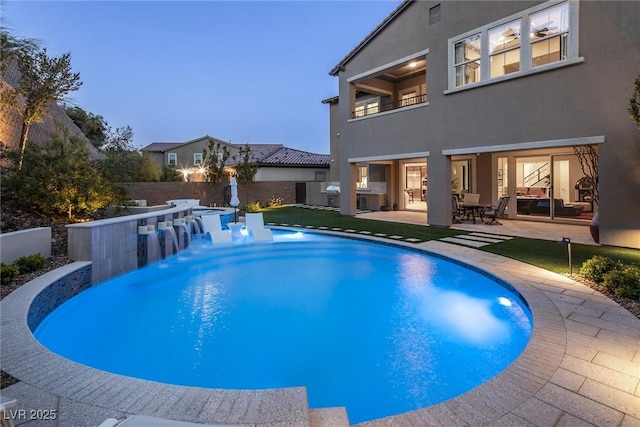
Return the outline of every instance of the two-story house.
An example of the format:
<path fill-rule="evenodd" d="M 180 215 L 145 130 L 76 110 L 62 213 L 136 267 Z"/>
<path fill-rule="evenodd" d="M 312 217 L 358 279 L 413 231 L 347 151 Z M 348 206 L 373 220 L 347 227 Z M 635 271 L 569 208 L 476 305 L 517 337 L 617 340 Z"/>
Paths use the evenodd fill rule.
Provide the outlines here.
<path fill-rule="evenodd" d="M 635 79 L 640 72 L 640 2 L 630 1 L 591 1 L 569 0 L 531 1 L 421 1 L 405 0 L 329 72 L 339 79 L 339 96 L 322 101 L 330 106 L 332 175 L 339 176 L 341 214 L 354 215 L 357 208 L 380 204 L 380 199 L 397 209 L 425 211 L 429 225 L 450 226 L 453 194 L 464 192 L 480 193 L 480 203 L 494 204 L 500 195 L 511 196 L 506 213 L 510 219 L 580 223 L 587 224 L 597 211 L 600 225 L 600 243 L 640 249 L 640 198 L 635 194 L 640 185 L 640 132 L 627 113 Z M 592 146 L 599 155 L 599 204 L 594 203 L 592 190 L 573 146 Z"/>
<path fill-rule="evenodd" d="M 286 147 L 281 144 L 248 144 L 250 155 L 250 162 L 258 166 L 254 181 L 260 181 L 326 182 L 329 171 L 329 155 L 313 153 Z M 231 155 L 224 164 L 232 174 L 236 165 L 244 161 L 241 151 L 245 149 L 245 145 L 234 144 L 206 135 L 189 141 L 176 143 L 156 142 L 143 147 L 142 151 L 148 154 L 160 167 L 167 166 L 175 167 L 177 171 L 181 172 L 185 181 L 198 182 L 204 181 L 205 150 L 209 150 L 209 141 L 220 146 L 218 157 L 222 161 L 222 147 L 226 147 Z"/>

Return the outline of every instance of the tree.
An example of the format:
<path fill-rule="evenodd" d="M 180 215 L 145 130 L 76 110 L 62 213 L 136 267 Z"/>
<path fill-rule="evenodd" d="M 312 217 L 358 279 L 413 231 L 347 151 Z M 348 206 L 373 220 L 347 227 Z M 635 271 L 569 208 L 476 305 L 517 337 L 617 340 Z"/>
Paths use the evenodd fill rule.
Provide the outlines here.
<path fill-rule="evenodd" d="M 4 78 L 4 73 L 7 68 L 12 65 L 14 61 L 21 52 L 33 52 L 40 48 L 40 42 L 35 39 L 17 37 L 7 30 L 4 25 L 0 25 L 0 45 L 2 52 L 2 62 L 0 65 L 0 78 Z"/>
<path fill-rule="evenodd" d="M 104 145 L 106 144 L 110 133 L 110 128 L 108 124 L 102 116 L 87 112 L 83 109 L 77 106 L 70 106 L 64 105 L 65 112 L 82 131 L 83 133 L 98 150 L 102 150 Z"/>
<path fill-rule="evenodd" d="M 179 173 L 174 166 L 168 165 L 164 165 L 161 170 L 160 179 L 161 182 L 182 182 L 182 174 Z"/>
<path fill-rule="evenodd" d="M 137 182 L 155 182 L 160 181 L 161 177 L 161 171 L 159 166 L 153 160 L 150 154 L 146 152 L 143 152 L 138 168 L 138 173 Z"/>
<path fill-rule="evenodd" d="M 34 207 L 47 215 L 65 213 L 70 220 L 76 213 L 91 214 L 111 204 L 124 202 L 125 196 L 124 191 L 113 186 L 94 168 L 85 142 L 76 135 L 70 135 L 66 128 L 58 125 L 58 133 L 49 141 L 26 148 L 24 154 L 25 169 L 9 171 L 3 183 L 3 189 L 10 193 L 17 202 L 26 207 Z"/>
<path fill-rule="evenodd" d="M 247 184 L 252 183 L 257 172 L 258 167 L 256 163 L 252 161 L 251 150 L 247 143 L 244 148 L 240 149 L 239 155 L 242 160 L 236 166 L 236 178 L 238 183 L 243 184 Z M 249 202 L 248 197 L 248 186 L 245 186 L 246 195 L 247 203 Z"/>
<path fill-rule="evenodd" d="M 222 145 L 220 142 L 216 142 L 212 139 L 209 139 L 208 144 L 208 148 L 203 149 L 203 167 L 205 170 L 204 177 L 206 182 L 221 182 L 227 178 L 228 178 L 228 174 L 225 170 L 226 163 L 231 155 L 229 149 L 226 145 Z"/>
<path fill-rule="evenodd" d="M 236 175 L 238 183 L 247 183 L 252 182 L 257 172 L 258 167 L 256 163 L 252 161 L 251 150 L 247 143 L 244 148 L 241 148 L 238 156 L 240 156 L 242 160 L 236 166 Z"/>
<path fill-rule="evenodd" d="M 18 165 L 18 170 L 22 170 L 25 148 L 27 143 L 29 130 L 32 124 L 43 122 L 48 112 L 49 103 L 61 101 L 65 95 L 76 90 L 81 86 L 80 75 L 71 71 L 71 57 L 69 52 L 57 57 L 48 57 L 46 48 L 40 49 L 26 49 L 18 49 L 15 53 L 15 62 L 21 77 L 17 88 L 9 87 L 0 94 L 0 103 L 8 105 L 16 109 L 24 121 L 20 139 Z"/>
<path fill-rule="evenodd" d="M 592 200 L 597 206 L 599 202 L 599 159 L 596 147 L 589 145 L 582 145 L 580 146 L 573 146 L 574 152 L 577 157 L 583 173 L 591 181 L 592 189 Z"/>
<path fill-rule="evenodd" d="M 629 101 L 630 105 L 628 111 L 632 120 L 635 122 L 640 130 L 640 74 L 635 80 L 634 91 L 632 96 Z"/>
<path fill-rule="evenodd" d="M 140 173 L 140 169 L 143 160 L 142 155 L 138 149 L 133 146 L 133 132 L 130 126 L 118 128 L 112 132 L 110 128 L 106 139 L 102 146 L 101 150 L 105 155 L 105 159 L 99 162 L 99 168 L 107 179 L 112 182 L 132 182 L 139 181 Z"/>
<path fill-rule="evenodd" d="M 228 147 L 220 142 L 217 142 L 212 139 L 208 139 L 208 147 L 203 148 L 203 160 L 204 178 L 205 182 L 221 182 L 226 179 L 228 179 L 228 173 L 225 169 L 226 163 L 231 155 Z M 215 196 L 212 201 L 215 203 Z"/>

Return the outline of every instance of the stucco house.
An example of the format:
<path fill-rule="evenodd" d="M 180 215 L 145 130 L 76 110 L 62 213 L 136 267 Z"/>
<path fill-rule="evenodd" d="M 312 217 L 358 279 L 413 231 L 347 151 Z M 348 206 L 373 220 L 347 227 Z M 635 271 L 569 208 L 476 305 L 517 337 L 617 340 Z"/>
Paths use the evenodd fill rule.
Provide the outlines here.
<path fill-rule="evenodd" d="M 326 182 L 329 172 L 329 155 L 312 153 L 286 147 L 281 144 L 248 144 L 250 152 L 250 161 L 258 166 L 254 181 L 285 181 L 308 182 Z M 231 172 L 238 163 L 242 162 L 240 151 L 245 148 L 245 144 L 234 144 L 206 135 L 189 141 L 176 143 L 156 142 L 143 147 L 142 151 L 148 153 L 159 166 L 170 166 L 174 167 L 183 174 L 185 181 L 198 182 L 205 181 L 202 167 L 205 160 L 203 153 L 209 146 L 210 141 L 228 148 L 230 156 L 226 163 Z"/>
<path fill-rule="evenodd" d="M 424 211 L 430 226 L 450 226 L 452 221 L 452 195 L 468 192 L 480 194 L 480 203 L 491 205 L 502 195 L 510 196 L 506 214 L 510 219 L 587 224 L 598 212 L 601 244 L 640 248 L 640 198 L 634 195 L 640 184 L 640 132 L 627 113 L 635 79 L 640 72 L 640 2 L 560 0 L 540 1 L 406 1 L 402 2 L 394 11 L 329 71 L 339 79 L 339 95 L 322 101 L 330 108 L 331 177 L 340 183 L 340 208 L 343 215 L 354 215 L 358 206 L 372 208 L 385 204 L 404 210 Z M 593 201 L 593 193 L 573 146 L 590 146 L 599 153 L 599 205 Z"/>

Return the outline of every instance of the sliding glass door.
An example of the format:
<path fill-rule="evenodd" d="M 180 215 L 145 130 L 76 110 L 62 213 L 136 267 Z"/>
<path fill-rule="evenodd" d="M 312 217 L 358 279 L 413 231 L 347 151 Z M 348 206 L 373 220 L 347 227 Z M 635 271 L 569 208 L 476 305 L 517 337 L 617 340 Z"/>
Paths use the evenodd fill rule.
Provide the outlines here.
<path fill-rule="evenodd" d="M 517 216 L 576 219 L 582 219 L 586 220 L 592 218 L 593 205 L 581 201 L 578 187 L 583 174 L 576 156 L 572 154 L 560 154 L 556 155 L 545 155 L 516 157 L 516 183 L 515 194 L 517 202 Z"/>

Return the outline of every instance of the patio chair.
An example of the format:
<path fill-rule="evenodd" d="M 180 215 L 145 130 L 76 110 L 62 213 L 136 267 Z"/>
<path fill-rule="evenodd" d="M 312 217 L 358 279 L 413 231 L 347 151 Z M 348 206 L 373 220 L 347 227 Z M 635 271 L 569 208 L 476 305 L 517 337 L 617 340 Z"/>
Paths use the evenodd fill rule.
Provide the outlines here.
<path fill-rule="evenodd" d="M 477 206 L 479 203 L 480 194 L 476 193 L 465 193 L 463 197 L 463 206 Z"/>
<path fill-rule="evenodd" d="M 232 242 L 232 236 L 230 230 L 223 230 L 221 224 L 220 215 L 202 215 L 201 218 L 204 229 L 203 232 L 210 235 L 213 244 L 222 243 L 228 243 Z"/>
<path fill-rule="evenodd" d="M 485 224 L 490 225 L 496 224 L 499 225 L 503 225 L 497 221 L 497 218 L 503 215 L 506 208 L 510 199 L 510 196 L 501 196 L 498 200 L 494 208 L 486 211 L 481 212 L 481 219 L 484 223 L 484 216 L 490 218 L 490 222 L 485 222 Z"/>
<path fill-rule="evenodd" d="M 479 204 L 480 194 L 476 193 L 464 193 L 463 198 L 463 202 L 461 207 L 462 213 L 466 218 L 467 220 L 471 219 L 475 223 L 476 219 L 475 219 L 479 212 L 478 211 L 483 208 Z"/>
<path fill-rule="evenodd" d="M 463 213 L 459 206 L 458 198 L 456 195 L 452 195 L 452 223 L 462 223 L 461 216 Z"/>
<path fill-rule="evenodd" d="M 17 400 L 0 394 L 0 412 L 1 422 L 3 427 L 13 427 L 14 425 L 12 418 L 7 411 L 14 410 L 17 404 Z"/>
<path fill-rule="evenodd" d="M 263 214 L 260 212 L 256 213 L 245 213 L 245 225 L 247 229 L 252 236 L 255 241 L 266 241 L 273 240 L 273 235 L 271 230 L 264 227 L 264 223 Z"/>

